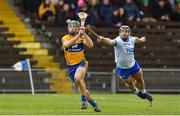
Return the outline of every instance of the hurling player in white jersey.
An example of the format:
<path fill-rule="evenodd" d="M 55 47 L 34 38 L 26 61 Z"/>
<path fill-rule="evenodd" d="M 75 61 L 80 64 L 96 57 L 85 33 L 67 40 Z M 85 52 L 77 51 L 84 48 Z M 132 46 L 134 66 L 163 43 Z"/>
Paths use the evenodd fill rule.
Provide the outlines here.
<path fill-rule="evenodd" d="M 125 25 L 122 25 L 119 30 L 119 36 L 114 39 L 112 39 L 101 36 L 100 37 L 99 41 L 104 44 L 112 46 L 114 46 L 115 59 L 116 65 L 116 72 L 120 77 L 128 88 L 132 90 L 136 95 L 143 99 L 148 99 L 151 103 L 153 99 L 151 95 L 146 91 L 144 82 L 143 77 L 143 73 L 140 67 L 136 61 L 134 57 L 134 47 L 135 43 L 141 43 L 146 41 L 146 38 L 144 37 L 139 38 L 137 37 L 130 36 L 131 32 L 129 26 Z"/>

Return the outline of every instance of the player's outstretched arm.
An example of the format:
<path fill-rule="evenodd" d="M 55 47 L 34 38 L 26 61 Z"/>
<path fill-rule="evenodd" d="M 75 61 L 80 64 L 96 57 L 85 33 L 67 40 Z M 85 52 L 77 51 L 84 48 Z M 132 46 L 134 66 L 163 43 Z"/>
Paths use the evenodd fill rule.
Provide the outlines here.
<path fill-rule="evenodd" d="M 99 37 L 98 41 L 102 43 L 110 46 L 114 46 L 115 45 L 115 41 L 109 38 L 103 37 L 104 36 L 99 36 Z"/>
<path fill-rule="evenodd" d="M 145 36 L 140 38 L 136 37 L 136 38 L 135 42 L 138 43 L 142 43 L 146 41 L 146 37 Z"/>

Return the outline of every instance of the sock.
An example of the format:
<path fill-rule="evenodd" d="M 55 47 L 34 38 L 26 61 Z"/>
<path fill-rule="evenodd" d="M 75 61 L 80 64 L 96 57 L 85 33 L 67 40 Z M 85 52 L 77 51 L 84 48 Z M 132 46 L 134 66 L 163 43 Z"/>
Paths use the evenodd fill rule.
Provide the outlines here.
<path fill-rule="evenodd" d="M 81 101 L 84 102 L 86 102 L 86 96 L 84 95 L 81 96 Z"/>
<path fill-rule="evenodd" d="M 143 94 L 147 92 L 145 91 L 147 90 L 143 89 L 141 91 Z"/>
<path fill-rule="evenodd" d="M 139 92 L 138 88 L 135 87 L 135 90 L 137 90 L 133 93 L 137 94 Z"/>
<path fill-rule="evenodd" d="M 98 106 L 97 105 L 95 101 L 91 99 L 92 100 L 88 100 L 89 103 L 94 107 Z"/>

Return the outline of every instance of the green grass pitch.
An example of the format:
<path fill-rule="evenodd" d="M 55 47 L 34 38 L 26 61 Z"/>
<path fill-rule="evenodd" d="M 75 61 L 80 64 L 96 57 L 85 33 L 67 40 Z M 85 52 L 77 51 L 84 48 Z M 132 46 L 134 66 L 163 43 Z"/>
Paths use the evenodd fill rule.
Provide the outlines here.
<path fill-rule="evenodd" d="M 154 99 L 152 107 L 147 109 L 147 108 L 149 104 L 146 100 L 142 100 L 133 94 L 93 94 L 93 96 L 99 105 L 102 111 L 103 112 L 94 112 L 92 107 L 89 104 L 87 110 L 81 110 L 80 107 L 81 103 L 80 102 L 80 98 L 78 94 L 35 94 L 37 95 L 33 96 L 30 94 L 1 94 L 0 97 L 0 115 L 55 115 L 180 115 L 180 94 L 169 95 L 165 94 L 166 95 L 160 94 L 153 94 Z"/>

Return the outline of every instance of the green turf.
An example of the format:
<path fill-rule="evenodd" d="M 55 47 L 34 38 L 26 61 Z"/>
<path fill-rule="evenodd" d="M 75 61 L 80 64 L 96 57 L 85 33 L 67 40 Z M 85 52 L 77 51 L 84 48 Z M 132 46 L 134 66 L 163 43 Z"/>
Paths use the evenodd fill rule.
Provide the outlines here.
<path fill-rule="evenodd" d="M 73 115 L 106 115 L 111 115 L 115 114 L 120 115 L 142 115 L 140 114 L 147 115 L 175 115 L 179 114 L 180 116 L 180 94 L 178 95 L 165 95 L 153 94 L 154 98 L 153 107 L 147 110 L 146 108 L 149 104 L 146 100 L 142 100 L 140 99 L 136 96 L 132 94 L 95 94 L 93 95 L 95 99 L 98 103 L 101 108 L 102 112 L 98 113 L 94 112 L 90 104 L 87 110 L 80 110 L 80 99 L 78 94 L 66 95 L 68 94 L 58 94 L 60 95 L 52 94 L 37 94 L 33 96 L 29 94 L 1 94 L 0 97 L 0 115 L 9 115 L 14 114 L 21 115 L 19 114 L 26 115 L 66 115 L 64 114 Z"/>

